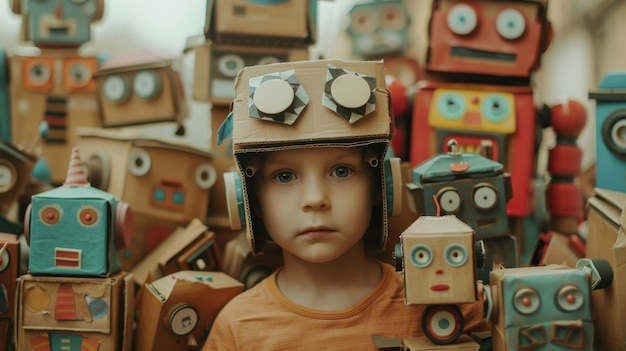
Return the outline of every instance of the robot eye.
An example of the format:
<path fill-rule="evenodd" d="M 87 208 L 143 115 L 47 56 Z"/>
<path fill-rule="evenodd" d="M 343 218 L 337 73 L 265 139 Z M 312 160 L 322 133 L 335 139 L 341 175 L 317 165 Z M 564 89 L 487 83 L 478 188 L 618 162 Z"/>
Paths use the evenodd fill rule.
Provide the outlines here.
<path fill-rule="evenodd" d="M 59 221 L 62 217 L 62 209 L 57 205 L 49 205 L 44 207 L 39 211 L 39 215 L 42 222 L 48 225 L 53 225 Z"/>
<path fill-rule="evenodd" d="M 447 93 L 441 96 L 437 102 L 437 106 L 438 110 L 443 117 L 447 119 L 454 120 L 458 119 L 464 115 L 466 110 L 466 105 L 465 101 L 462 96 L 456 93 Z"/>
<path fill-rule="evenodd" d="M 579 287 L 574 285 L 565 285 L 559 289 L 555 298 L 555 304 L 561 311 L 566 312 L 572 312 L 578 310 L 583 306 L 584 302 L 584 297 L 583 293 Z"/>
<path fill-rule="evenodd" d="M 71 65 L 68 71 L 67 76 L 68 80 L 71 84 L 71 86 L 76 87 L 83 87 L 87 85 L 91 81 L 92 75 L 90 67 L 86 63 L 82 62 L 75 62 L 71 64 Z"/>
<path fill-rule="evenodd" d="M 484 210 L 488 210 L 492 208 L 496 205 L 497 201 L 497 190 L 490 185 L 486 184 L 478 184 L 474 189 L 474 193 L 473 198 L 475 206 L 480 209 Z"/>
<path fill-rule="evenodd" d="M 499 94 L 491 94 L 485 98 L 482 104 L 482 112 L 486 119 L 490 121 L 495 123 L 503 121 L 509 114 L 510 110 L 510 106 L 509 102 L 503 95 Z"/>
<path fill-rule="evenodd" d="M 521 314 L 528 315 L 535 313 L 540 307 L 541 302 L 540 297 L 536 290 L 532 288 L 528 287 L 523 287 L 516 291 L 513 297 L 513 305 L 516 311 Z"/>
<path fill-rule="evenodd" d="M 194 330 L 198 323 L 199 315 L 196 309 L 190 305 L 184 304 L 174 307 L 170 312 L 168 318 L 168 328 L 174 335 L 179 336 L 184 336 L 190 334 Z"/>
<path fill-rule="evenodd" d="M 145 150 L 137 148 L 130 153 L 127 166 L 130 173 L 136 176 L 142 176 L 146 174 L 149 170 L 151 166 L 151 158 L 149 154 Z"/>
<path fill-rule="evenodd" d="M 453 188 L 447 187 L 440 190 L 437 195 L 438 200 L 442 210 L 448 214 L 452 214 L 457 213 L 461 206 L 461 197 L 457 190 Z"/>
<path fill-rule="evenodd" d="M 291 106 L 295 96 L 293 88 L 287 81 L 280 79 L 271 79 L 261 83 L 254 93 L 253 98 L 254 105 L 259 111 L 270 115 L 274 115 L 285 111 Z"/>
<path fill-rule="evenodd" d="M 452 7 L 448 13 L 447 20 L 448 27 L 452 30 L 451 31 L 459 35 L 465 35 L 470 33 L 476 28 L 477 24 L 477 15 L 475 11 L 471 6 L 464 4 L 457 4 Z"/>
<path fill-rule="evenodd" d="M 433 256 L 432 251 L 427 245 L 416 245 L 411 249 L 410 254 L 410 259 L 413 264 L 414 265 L 419 268 L 423 268 L 429 266 L 432 261 Z"/>
<path fill-rule="evenodd" d="M 281 62 L 280 59 L 274 56 L 265 56 L 261 58 L 260 58 L 257 63 L 259 65 L 264 65 L 268 64 L 277 63 Z"/>
<path fill-rule="evenodd" d="M 217 66 L 220 73 L 227 77 L 231 78 L 235 78 L 241 69 L 243 69 L 245 65 L 245 62 L 241 56 L 233 54 L 228 54 L 222 56 L 218 59 Z"/>
<path fill-rule="evenodd" d="M 0 251 L 0 273 L 6 270 L 9 266 L 11 259 L 11 257 L 8 250 L 5 249 L 5 250 Z"/>
<path fill-rule="evenodd" d="M 616 155 L 622 157 L 626 156 L 626 115 L 623 111 L 617 110 L 610 115 L 602 124 L 602 140 L 610 151 Z"/>
<path fill-rule="evenodd" d="M 87 227 L 91 227 L 97 224 L 99 219 L 100 215 L 99 211 L 95 208 L 91 206 L 84 206 L 79 209 L 78 214 L 78 220 L 82 225 Z"/>
<path fill-rule="evenodd" d="M 15 183 L 16 179 L 16 171 L 14 167 L 10 163 L 3 161 L 5 160 L 0 160 L 0 193 L 4 193 L 9 191 Z"/>
<path fill-rule="evenodd" d="M 28 71 L 27 79 L 29 84 L 36 87 L 40 87 L 46 85 L 50 81 L 52 73 L 51 67 L 43 63 L 36 63 L 32 65 Z"/>
<path fill-rule="evenodd" d="M 446 248 L 444 253 L 446 262 L 452 266 L 457 267 L 461 266 L 466 263 L 468 256 L 467 250 L 463 246 L 459 244 L 451 244 Z"/>
<path fill-rule="evenodd" d="M 373 33 L 377 29 L 378 25 L 378 18 L 376 12 L 372 8 L 363 6 L 358 8 L 353 9 L 350 15 L 350 24 L 348 29 L 351 34 L 358 35 L 364 35 Z"/>
<path fill-rule="evenodd" d="M 102 85 L 102 91 L 105 98 L 109 101 L 113 103 L 121 103 L 127 100 L 130 95 L 130 83 L 127 77 L 119 75 L 113 75 L 106 78 L 105 79 Z"/>
<path fill-rule="evenodd" d="M 157 71 L 151 70 L 145 70 L 138 73 L 135 77 L 133 81 L 133 89 L 135 93 L 140 98 L 145 100 L 149 100 L 153 99 L 158 96 L 161 92 L 162 86 L 162 80 L 160 76 Z"/>
<path fill-rule="evenodd" d="M 382 27 L 388 30 L 392 30 L 397 31 L 401 30 L 407 27 L 408 23 L 408 17 L 403 7 L 397 4 L 390 4 L 382 8 L 380 12 L 380 22 Z"/>
<path fill-rule="evenodd" d="M 202 189 L 208 189 L 212 187 L 215 183 L 217 178 L 217 172 L 215 168 L 210 164 L 206 163 L 198 166 L 196 169 L 194 176 L 196 184 Z"/>
<path fill-rule="evenodd" d="M 521 12 L 517 10 L 513 9 L 506 9 L 500 12 L 496 20 L 496 27 L 497 31 L 503 38 L 511 40 L 519 38 L 525 32 L 526 26 L 525 19 Z"/>

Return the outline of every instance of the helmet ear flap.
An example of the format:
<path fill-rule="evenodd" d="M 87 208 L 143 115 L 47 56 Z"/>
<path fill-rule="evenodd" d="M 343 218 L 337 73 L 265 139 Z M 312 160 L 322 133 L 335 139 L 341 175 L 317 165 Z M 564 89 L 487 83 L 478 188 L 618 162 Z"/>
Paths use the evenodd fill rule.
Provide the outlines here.
<path fill-rule="evenodd" d="M 225 185 L 226 199 L 231 229 L 236 230 L 240 230 L 245 227 L 245 215 L 243 195 L 242 184 L 241 178 L 237 172 L 225 172 L 223 175 Z"/>
<path fill-rule="evenodd" d="M 403 191 L 401 159 L 396 157 L 392 157 L 384 160 L 385 173 L 385 184 L 387 208 L 387 215 L 391 217 L 400 216 L 402 209 L 402 195 Z"/>

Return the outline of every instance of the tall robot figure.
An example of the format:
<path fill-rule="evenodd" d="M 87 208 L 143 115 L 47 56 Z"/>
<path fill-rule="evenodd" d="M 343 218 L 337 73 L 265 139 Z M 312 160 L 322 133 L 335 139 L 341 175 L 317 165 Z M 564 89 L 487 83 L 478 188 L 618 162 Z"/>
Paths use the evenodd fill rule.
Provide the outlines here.
<path fill-rule="evenodd" d="M 477 239 L 483 241 L 485 248 L 485 264 L 478 268 L 478 278 L 488 283 L 490 271 L 494 263 L 510 267 L 516 265 L 516 240 L 508 231 L 506 207 L 511 198 L 511 182 L 510 175 L 504 172 L 502 165 L 488 158 L 471 153 L 460 153 L 457 149 L 458 145 L 455 140 L 450 140 L 450 150 L 447 154 L 435 155 L 413 169 L 412 174 L 412 183 L 406 184 L 411 209 L 420 216 L 453 215 L 468 224 L 475 233 Z"/>
<path fill-rule="evenodd" d="M 100 126 L 96 98 L 96 85 L 93 76 L 98 69 L 99 62 L 97 57 L 80 55 L 78 51 L 81 45 L 90 40 L 90 25 L 102 17 L 104 9 L 104 0 L 86 0 L 82 1 L 62 0 L 39 1 L 35 0 L 12 0 L 11 5 L 12 11 L 23 16 L 23 38 L 31 42 L 39 49 L 39 53 L 32 56 L 14 55 L 10 60 L 11 125 L 12 129 L 12 141 L 28 150 L 37 144 L 41 146 L 42 161 L 47 163 L 46 175 L 56 186 L 63 182 L 65 170 L 71 150 L 76 140 L 74 130 L 75 126 Z"/>
<path fill-rule="evenodd" d="M 405 86 L 414 85 L 418 80 L 423 79 L 423 73 L 417 59 L 406 54 L 406 50 L 411 44 L 407 33 L 411 22 L 410 11 L 402 0 L 375 0 L 355 4 L 349 12 L 349 23 L 347 31 L 352 41 L 352 53 L 366 60 L 384 59 L 385 73 L 397 79 Z M 392 141 L 392 146 L 396 156 L 404 158 L 408 154 L 406 137 L 409 127 L 410 117 L 404 112 L 395 114 L 396 132 Z"/>
<path fill-rule="evenodd" d="M 199 44 L 192 48 L 195 54 L 195 73 L 193 85 L 193 99 L 211 103 L 211 124 L 214 137 L 228 115 L 234 96 L 235 77 L 243 67 L 281 62 L 309 60 L 309 46 L 316 41 L 315 17 L 317 0 L 278 0 L 260 1 L 238 0 L 207 0 L 205 30 Z M 226 142 L 220 145 L 213 141 L 212 150 L 215 155 L 214 164 L 219 176 L 217 181 L 211 192 L 212 201 L 210 205 L 207 223 L 216 234 L 216 238 L 226 257 L 241 257 L 228 266 L 237 267 L 236 271 L 227 271 L 231 275 L 239 278 L 242 272 L 259 264 L 260 271 L 273 271 L 275 267 L 272 260 L 260 263 L 258 257 L 250 261 L 244 258 L 252 256 L 246 245 L 239 245 L 238 235 L 244 235 L 241 231 L 231 229 L 227 207 L 224 202 L 217 199 L 226 199 L 225 185 L 221 174 L 235 170 L 235 166 L 231 142 Z"/>
<path fill-rule="evenodd" d="M 539 66 L 541 54 L 547 48 L 551 38 L 551 28 L 547 16 L 547 0 L 522 0 L 502 1 L 480 0 L 471 1 L 433 0 L 429 26 L 429 40 L 425 66 L 428 79 L 419 83 L 413 106 L 410 155 L 411 163 L 414 167 L 434 154 L 444 152 L 449 139 L 457 139 L 461 152 L 479 152 L 486 141 L 492 147 L 491 159 L 504 165 L 504 170 L 511 175 L 513 197 L 509 202 L 507 208 L 511 230 L 517 238 L 522 260 L 531 252 L 540 230 L 535 222 L 533 186 L 537 165 L 536 154 L 541 141 L 539 137 L 542 128 L 552 126 L 557 136 L 557 144 L 550 152 L 548 166 L 552 181 L 546 189 L 547 208 L 550 215 L 550 229 L 566 234 L 577 233 L 577 218 L 582 212 L 582 198 L 573 178 L 580 169 L 581 152 L 575 142 L 586 121 L 585 106 L 575 101 L 563 101 L 551 107 L 536 108 L 533 102 L 532 72 Z"/>

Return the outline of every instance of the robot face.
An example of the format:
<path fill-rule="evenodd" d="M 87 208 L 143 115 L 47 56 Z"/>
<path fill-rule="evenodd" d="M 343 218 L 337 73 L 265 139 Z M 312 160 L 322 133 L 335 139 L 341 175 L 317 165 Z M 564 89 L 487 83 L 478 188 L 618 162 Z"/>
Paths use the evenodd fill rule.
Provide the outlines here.
<path fill-rule="evenodd" d="M 348 32 L 351 36 L 353 41 L 353 52 L 360 55 L 367 56 L 390 54 L 399 52 L 405 48 L 408 44 L 408 40 L 406 32 L 410 19 L 407 14 L 408 12 L 402 1 L 387 1 L 383 2 L 375 2 L 355 5 L 350 12 L 350 23 L 348 28 Z"/>
<path fill-rule="evenodd" d="M 401 236 L 404 264 L 404 275 L 406 288 L 407 302 L 424 304 L 455 303 L 470 302 L 475 296 L 475 289 L 474 272 L 475 268 L 474 259 L 473 233 L 467 225 L 460 223 L 454 223 L 450 224 L 450 220 L 458 221 L 454 216 L 434 217 L 422 217 L 414 223 L 421 224 L 424 232 L 413 233 L 410 226 Z M 451 229 L 449 233 L 438 232 L 427 233 L 428 226 L 439 226 L 439 230 Z M 463 228 L 464 232 L 459 232 L 459 227 Z"/>
<path fill-rule="evenodd" d="M 444 214 L 453 214 L 469 225 L 475 230 L 477 239 L 482 239 L 499 236 L 508 232 L 508 225 L 506 207 L 510 197 L 509 178 L 504 175 L 481 178 L 461 178 L 454 180 L 443 181 L 423 184 L 423 196 L 415 198 L 426 202 L 422 205 L 418 204 L 418 208 L 423 208 L 423 214 L 432 216 L 438 213 Z M 433 196 L 437 199 L 437 203 L 433 200 Z"/>
<path fill-rule="evenodd" d="M 135 211 L 142 213 L 160 214 L 165 213 L 170 216 L 175 216 L 182 220 L 190 220 L 194 217 L 201 217 L 205 215 L 209 197 L 209 190 L 215 183 L 217 176 L 217 172 L 209 159 L 199 155 L 170 149 L 154 147 L 133 147 L 130 151 L 126 165 L 128 186 L 139 196 L 129 196 L 128 200 Z M 176 167 L 171 166 L 176 163 Z"/>
<path fill-rule="evenodd" d="M 72 187 L 61 187 L 63 191 L 79 193 L 76 198 L 37 197 L 33 199 L 30 215 L 30 244 L 32 257 L 29 261 L 29 269 L 32 274 L 101 275 L 108 271 L 108 263 L 107 252 L 109 248 L 110 210 L 106 201 L 89 198 L 85 198 L 78 195 L 83 191 L 92 189 L 79 189 Z M 61 191 L 56 188 L 44 194 Z"/>
<path fill-rule="evenodd" d="M 55 46 L 64 46 L 77 47 L 90 40 L 90 24 L 96 20 L 102 12 L 103 2 L 96 0 L 26 0 L 26 6 L 25 13 L 27 17 L 28 29 L 27 36 L 38 45 Z"/>
<path fill-rule="evenodd" d="M 96 86 L 92 76 L 98 69 L 97 58 L 79 57 L 75 57 L 57 58 L 42 56 L 36 57 L 27 57 L 23 58 L 22 67 L 22 86 L 28 91 L 65 96 L 77 92 L 95 91 Z"/>
<path fill-rule="evenodd" d="M 147 68 L 136 70 L 119 72 L 104 73 L 98 76 L 98 84 L 100 95 L 103 123 L 107 126 L 119 126 L 171 120 L 177 120 L 179 110 L 178 91 L 182 88 L 172 72 L 165 68 Z"/>
<path fill-rule="evenodd" d="M 589 284 L 583 271 L 562 267 L 554 268 L 547 267 L 512 269 L 498 284 L 501 290 L 502 298 L 497 302 L 501 311 L 502 320 L 497 322 L 497 328 L 504 328 L 505 344 L 515 346 L 517 350 L 556 350 L 591 349 L 591 309 L 590 302 L 591 294 Z"/>
<path fill-rule="evenodd" d="M 545 10 L 540 2 L 528 1 L 472 1 L 440 0 L 434 2 L 431 16 L 429 50 L 427 60 L 427 68 L 434 71 L 477 74 L 494 76 L 527 77 L 538 62 L 548 29 L 545 23 Z"/>

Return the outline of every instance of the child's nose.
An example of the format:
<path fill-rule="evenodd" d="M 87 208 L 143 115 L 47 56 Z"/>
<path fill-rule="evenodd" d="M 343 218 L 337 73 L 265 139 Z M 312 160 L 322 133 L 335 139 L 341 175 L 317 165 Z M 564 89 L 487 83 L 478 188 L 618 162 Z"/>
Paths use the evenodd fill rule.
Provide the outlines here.
<path fill-rule="evenodd" d="M 302 202 L 302 206 L 303 210 L 307 211 L 312 210 L 321 210 L 330 208 L 330 202 L 325 189 L 324 185 L 320 181 L 314 180 L 309 180 L 304 183 Z"/>

